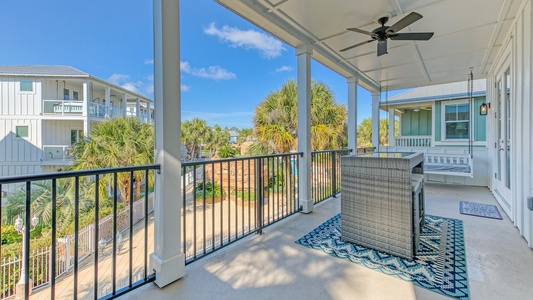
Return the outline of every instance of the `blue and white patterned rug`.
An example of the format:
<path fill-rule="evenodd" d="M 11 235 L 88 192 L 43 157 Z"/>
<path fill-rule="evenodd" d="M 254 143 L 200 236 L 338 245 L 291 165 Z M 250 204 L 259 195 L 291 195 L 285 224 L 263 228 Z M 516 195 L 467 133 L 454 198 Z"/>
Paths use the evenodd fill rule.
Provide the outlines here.
<path fill-rule="evenodd" d="M 464 300 L 469 299 L 469 294 L 465 248 L 462 221 L 448 218 L 426 215 L 418 252 L 413 261 L 401 258 L 385 253 L 342 241 L 341 236 L 341 217 L 339 213 L 295 242 L 307 247 L 322 251 L 332 256 L 344 259 L 383 273 L 412 283 L 416 285 L 453 298 Z"/>
<path fill-rule="evenodd" d="M 503 219 L 496 205 L 478 203 L 474 202 L 460 201 L 460 214 L 470 215 L 488 218 L 498 219 L 502 220 Z"/>

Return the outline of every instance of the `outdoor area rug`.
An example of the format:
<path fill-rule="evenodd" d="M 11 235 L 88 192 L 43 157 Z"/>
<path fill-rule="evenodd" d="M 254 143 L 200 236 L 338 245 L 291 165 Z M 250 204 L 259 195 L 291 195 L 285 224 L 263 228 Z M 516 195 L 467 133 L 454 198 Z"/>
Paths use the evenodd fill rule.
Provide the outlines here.
<path fill-rule="evenodd" d="M 485 204 L 472 202 L 462 201 L 460 203 L 460 214 L 470 215 L 488 218 L 498 219 L 502 220 L 503 219 L 496 205 Z"/>
<path fill-rule="evenodd" d="M 426 215 L 418 252 L 413 261 L 401 258 L 385 253 L 342 241 L 341 236 L 341 217 L 339 213 L 295 242 L 307 247 L 322 251 L 332 256 L 337 257 L 412 283 L 420 287 L 457 299 L 469 299 L 469 294 L 465 248 L 462 221 L 448 218 Z"/>

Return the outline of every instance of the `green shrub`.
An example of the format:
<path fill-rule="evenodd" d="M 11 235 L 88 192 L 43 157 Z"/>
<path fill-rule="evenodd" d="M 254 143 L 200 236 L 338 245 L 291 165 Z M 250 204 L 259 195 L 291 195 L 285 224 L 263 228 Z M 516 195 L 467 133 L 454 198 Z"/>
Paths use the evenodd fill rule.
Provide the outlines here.
<path fill-rule="evenodd" d="M 221 158 L 230 158 L 235 156 L 235 150 L 229 146 L 223 146 L 225 147 L 221 147 L 218 151 L 218 156 Z"/>
<path fill-rule="evenodd" d="M 195 191 L 197 199 L 203 198 L 204 194 L 207 199 L 211 198 L 214 196 L 215 198 L 219 198 L 225 194 L 225 193 L 222 189 L 221 191 L 220 185 L 216 182 L 212 183 L 210 182 L 206 182 L 205 184 L 205 188 L 203 182 L 201 182 L 196 185 L 196 187 Z"/>

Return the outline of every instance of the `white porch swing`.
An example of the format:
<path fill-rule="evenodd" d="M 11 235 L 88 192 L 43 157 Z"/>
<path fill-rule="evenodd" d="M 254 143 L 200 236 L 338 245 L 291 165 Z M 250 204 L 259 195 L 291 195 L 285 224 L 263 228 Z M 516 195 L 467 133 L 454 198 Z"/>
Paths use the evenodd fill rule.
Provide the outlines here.
<path fill-rule="evenodd" d="M 473 156 L 473 143 L 474 135 L 473 131 L 474 127 L 473 109 L 474 105 L 473 94 L 473 74 L 471 69 L 468 79 L 469 112 L 469 124 L 468 153 L 462 154 L 448 154 L 443 150 L 436 153 L 435 148 L 421 150 L 424 154 L 424 174 L 466 177 L 472 178 L 474 173 Z M 386 105 L 388 108 L 388 89 L 386 92 Z"/>
<path fill-rule="evenodd" d="M 468 79 L 469 110 L 469 127 L 468 150 L 468 154 L 457 155 L 436 153 L 425 153 L 424 172 L 427 174 L 468 177 L 472 178 L 474 173 L 473 162 L 473 147 L 474 131 L 473 133 L 474 125 L 473 110 L 474 106 L 473 93 L 473 74 L 471 69 Z"/>

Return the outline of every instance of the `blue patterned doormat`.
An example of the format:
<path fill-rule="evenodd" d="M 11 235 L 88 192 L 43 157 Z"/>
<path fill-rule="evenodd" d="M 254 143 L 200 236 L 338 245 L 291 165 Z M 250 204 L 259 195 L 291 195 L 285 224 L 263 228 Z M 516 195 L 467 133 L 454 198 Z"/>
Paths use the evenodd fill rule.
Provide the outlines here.
<path fill-rule="evenodd" d="M 470 215 L 488 218 L 498 219 L 502 220 L 503 219 L 496 205 L 485 204 L 465 201 L 460 201 L 460 214 Z"/>
<path fill-rule="evenodd" d="M 448 218 L 426 215 L 418 251 L 413 261 L 401 258 L 385 253 L 342 241 L 341 236 L 341 217 L 339 213 L 295 242 L 310 248 L 322 251 L 334 257 L 338 257 L 397 278 L 410 282 L 420 287 L 457 299 L 468 300 L 469 294 L 467 270 L 462 221 Z"/>

